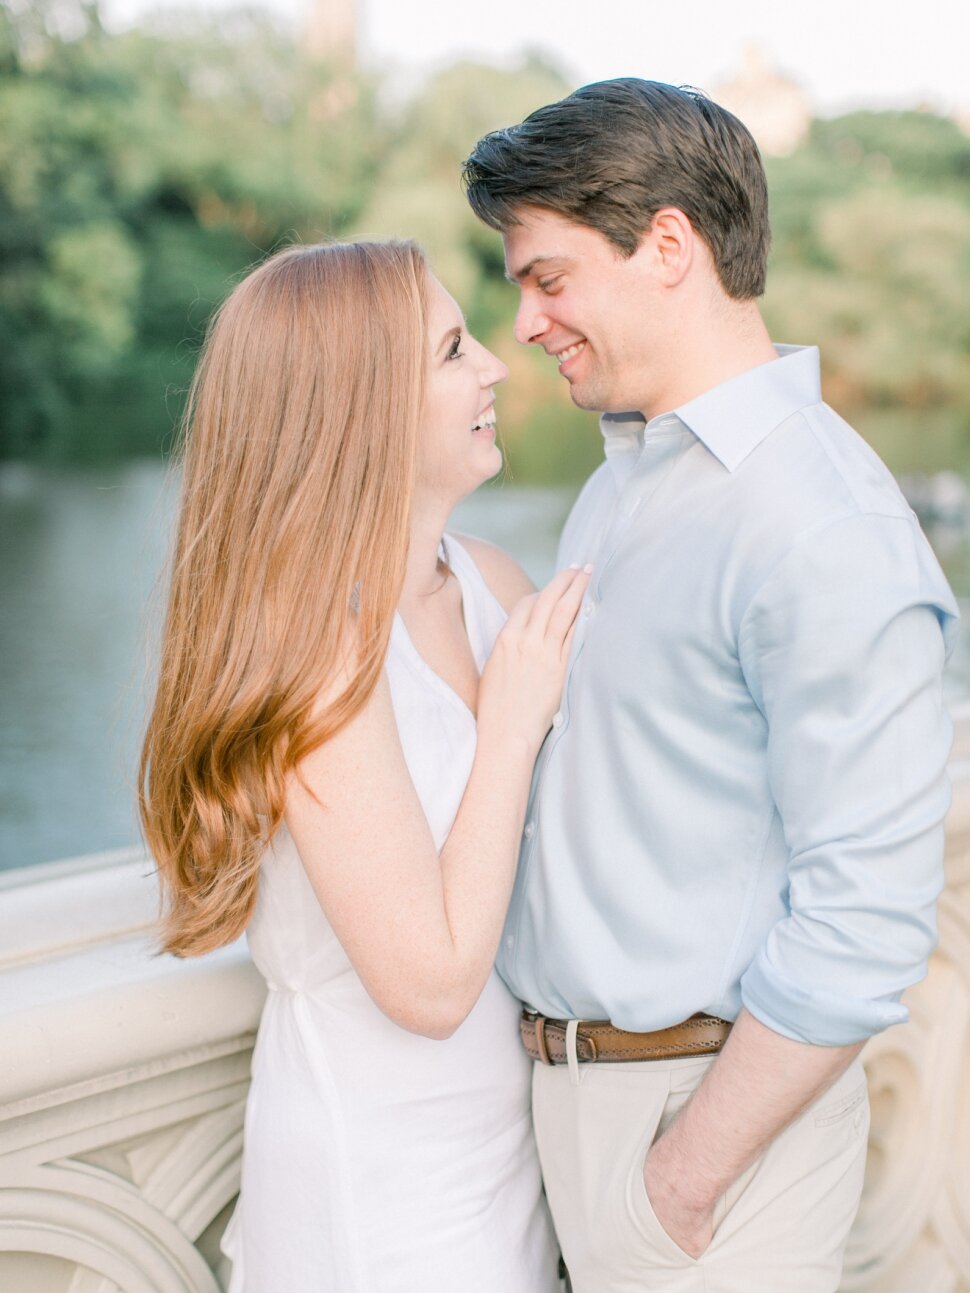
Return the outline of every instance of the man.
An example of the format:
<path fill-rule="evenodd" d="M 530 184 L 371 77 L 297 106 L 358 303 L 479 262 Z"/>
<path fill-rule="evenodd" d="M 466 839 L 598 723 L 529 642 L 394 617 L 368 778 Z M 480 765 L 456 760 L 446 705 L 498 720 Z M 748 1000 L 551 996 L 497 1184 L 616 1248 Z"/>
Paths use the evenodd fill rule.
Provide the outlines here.
<path fill-rule="evenodd" d="M 508 275 L 521 289 L 515 336 L 553 356 L 577 406 L 601 412 L 606 460 L 585 486 L 563 534 L 560 562 L 594 562 L 561 707 L 536 769 L 517 881 L 498 966 L 527 1007 L 522 1036 L 536 1063 L 533 1108 L 547 1191 L 575 1293 L 644 1289 L 676 1293 L 819 1293 L 836 1289 L 863 1176 L 869 1110 L 859 1052 L 868 1035 L 907 1018 L 900 993 L 923 976 L 935 940 L 934 901 L 940 889 L 949 732 L 940 679 L 956 605 L 914 517 L 882 463 L 821 399 L 816 349 L 772 346 L 758 309 L 769 241 L 765 177 L 755 143 L 737 119 L 696 92 L 629 78 L 589 86 L 478 143 L 464 170 L 472 209 L 504 238 Z"/>

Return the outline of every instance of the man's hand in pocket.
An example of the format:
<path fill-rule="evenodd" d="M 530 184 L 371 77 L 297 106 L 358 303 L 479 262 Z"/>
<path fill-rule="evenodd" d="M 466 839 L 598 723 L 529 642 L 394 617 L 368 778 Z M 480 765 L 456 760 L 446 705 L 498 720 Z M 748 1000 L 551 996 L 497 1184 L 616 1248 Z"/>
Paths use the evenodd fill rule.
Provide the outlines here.
<path fill-rule="evenodd" d="M 646 1193 L 657 1220 L 673 1242 L 687 1254 L 696 1259 L 703 1255 L 713 1238 L 713 1204 L 699 1203 L 685 1195 L 683 1179 L 672 1179 L 662 1160 L 662 1152 L 657 1152 L 662 1139 L 652 1147 L 644 1163 L 643 1176 Z"/>

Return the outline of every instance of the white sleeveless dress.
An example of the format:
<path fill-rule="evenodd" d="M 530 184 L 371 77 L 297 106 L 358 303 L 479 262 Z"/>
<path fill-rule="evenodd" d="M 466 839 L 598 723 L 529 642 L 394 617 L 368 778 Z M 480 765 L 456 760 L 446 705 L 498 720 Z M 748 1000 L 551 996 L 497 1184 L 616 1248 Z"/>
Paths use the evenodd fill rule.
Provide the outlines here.
<path fill-rule="evenodd" d="M 557 1250 L 543 1196 L 530 1118 L 531 1065 L 518 1040 L 518 1005 L 494 971 L 471 1014 L 448 1041 L 434 1041 L 409 1033 L 389 1021 L 371 1001 L 320 908 L 289 834 L 282 828 L 263 863 L 257 907 L 248 934 L 251 953 L 269 988 L 253 1058 L 252 1083 L 246 1113 L 241 1194 L 222 1246 L 232 1263 L 231 1293 L 558 1293 Z M 476 721 L 467 706 L 419 656 L 399 616 L 395 618 L 386 668 L 406 762 L 439 851 L 450 831 L 472 766 L 476 742 Z M 480 671 L 506 617 L 468 553 L 449 535 L 444 553 L 462 588 L 465 626 Z"/>

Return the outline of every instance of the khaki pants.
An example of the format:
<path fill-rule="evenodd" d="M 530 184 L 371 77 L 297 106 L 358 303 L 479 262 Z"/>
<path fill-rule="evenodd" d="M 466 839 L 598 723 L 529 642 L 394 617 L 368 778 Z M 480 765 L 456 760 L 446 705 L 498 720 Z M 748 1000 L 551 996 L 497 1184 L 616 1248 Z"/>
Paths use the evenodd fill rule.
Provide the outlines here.
<path fill-rule="evenodd" d="M 690 1097 L 716 1057 L 637 1063 L 535 1066 L 533 1089 L 534 1120 L 546 1191 L 574 1293 L 810 1293 L 834 1293 L 839 1284 L 845 1244 L 861 1195 L 868 1133 L 868 1097 L 862 1065 L 857 1059 L 840 1079 L 775 1140 L 762 1157 L 732 1185 L 716 1207 L 714 1240 L 699 1260 L 689 1257 L 669 1238 L 654 1215 L 643 1185 L 642 1168 L 648 1148 Z"/>

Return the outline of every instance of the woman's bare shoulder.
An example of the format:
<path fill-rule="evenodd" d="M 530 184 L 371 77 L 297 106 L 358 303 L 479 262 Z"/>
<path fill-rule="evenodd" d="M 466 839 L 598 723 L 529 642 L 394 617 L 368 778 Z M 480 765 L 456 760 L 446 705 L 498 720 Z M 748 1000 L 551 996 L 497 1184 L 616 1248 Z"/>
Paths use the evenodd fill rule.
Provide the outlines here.
<path fill-rule="evenodd" d="M 535 591 L 532 581 L 519 564 L 504 550 L 491 542 L 463 533 L 455 532 L 454 536 L 468 552 L 475 562 L 492 593 L 507 612 L 523 597 Z"/>

